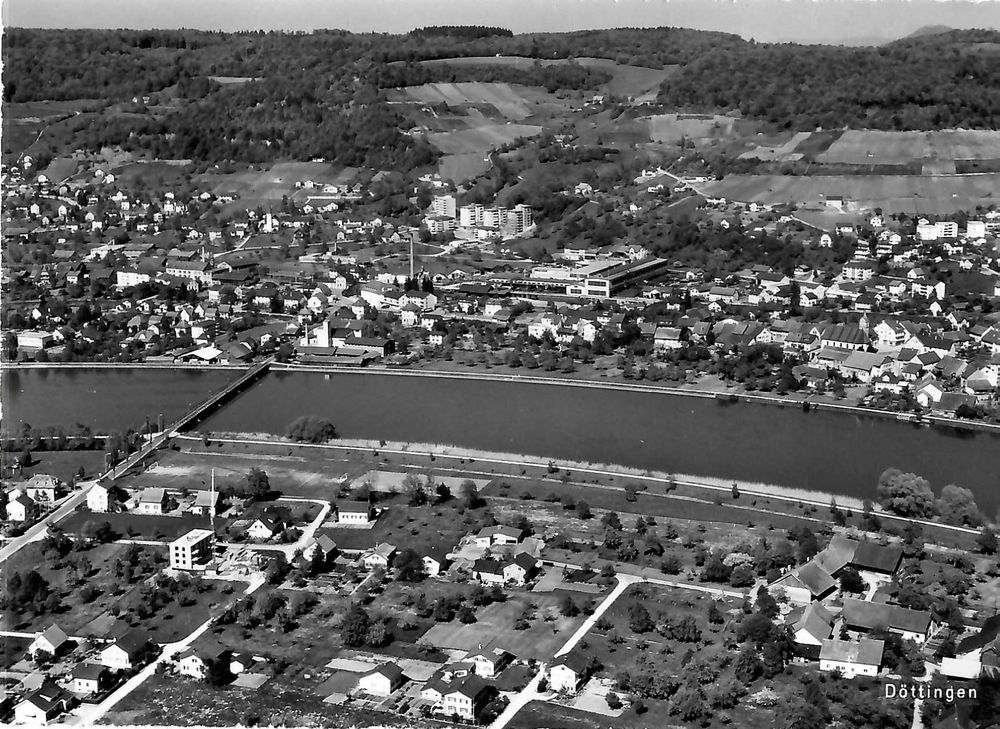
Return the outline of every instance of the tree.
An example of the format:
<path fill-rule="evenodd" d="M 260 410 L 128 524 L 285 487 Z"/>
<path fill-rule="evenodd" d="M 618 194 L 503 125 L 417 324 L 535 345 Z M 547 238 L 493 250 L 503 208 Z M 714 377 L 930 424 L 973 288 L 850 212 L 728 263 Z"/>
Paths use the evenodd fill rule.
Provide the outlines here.
<path fill-rule="evenodd" d="M 565 592 L 560 596 L 559 607 L 561 614 L 567 617 L 573 617 L 579 614 L 580 610 L 569 592 Z"/>
<path fill-rule="evenodd" d="M 735 676 L 746 685 L 750 684 L 763 673 L 763 664 L 756 650 L 750 645 L 745 645 L 742 649 L 736 660 L 734 667 Z"/>
<path fill-rule="evenodd" d="M 976 539 L 979 550 L 984 554 L 991 555 L 997 552 L 998 546 L 998 539 L 997 534 L 993 528 L 985 525 Z"/>
<path fill-rule="evenodd" d="M 888 510 L 900 516 L 922 518 L 927 518 L 933 515 L 935 503 L 934 496 L 928 481 L 912 473 L 905 473 L 895 468 L 889 468 L 882 473 L 879 479 L 877 491 L 879 503 Z"/>
<path fill-rule="evenodd" d="M 230 661 L 222 659 L 209 660 L 206 667 L 205 682 L 212 686 L 220 686 L 225 685 L 231 682 L 233 677 L 230 668 Z"/>
<path fill-rule="evenodd" d="M 258 501 L 267 499 L 270 494 L 270 486 L 268 476 L 264 471 L 257 467 L 252 467 L 246 477 L 246 494 L 251 500 Z"/>
<path fill-rule="evenodd" d="M 473 480 L 467 479 L 460 484 L 459 491 L 461 498 L 465 501 L 467 508 L 477 508 L 481 503 L 481 499 L 479 495 L 478 488 Z"/>
<path fill-rule="evenodd" d="M 631 630 L 636 633 L 640 634 L 648 632 L 654 629 L 655 625 L 647 609 L 641 603 L 635 602 L 629 606 L 628 612 L 629 624 Z"/>
<path fill-rule="evenodd" d="M 617 513 L 609 510 L 602 518 L 600 522 L 607 527 L 614 530 L 620 530 L 622 526 L 620 519 Z"/>
<path fill-rule="evenodd" d="M 341 638 L 344 644 L 350 647 L 360 647 L 366 644 L 368 637 L 368 632 L 372 624 L 370 617 L 360 604 L 355 603 L 348 612 L 341 625 Z"/>
<path fill-rule="evenodd" d="M 436 504 L 445 503 L 453 497 L 450 488 L 444 483 L 439 483 L 435 490 L 436 496 Z"/>
<path fill-rule="evenodd" d="M 592 513 L 588 503 L 582 500 L 578 502 L 577 501 L 575 507 L 578 518 L 585 520 L 592 518 Z"/>
<path fill-rule="evenodd" d="M 315 415 L 297 417 L 287 428 L 287 436 L 297 442 L 324 443 L 336 438 L 336 431 L 334 425 L 328 420 Z"/>
<path fill-rule="evenodd" d="M 393 560 L 393 566 L 397 571 L 398 579 L 408 582 L 417 582 L 423 579 L 425 575 L 423 568 L 422 558 L 416 551 L 410 548 L 404 548 L 397 553 Z"/>
<path fill-rule="evenodd" d="M 865 592 L 868 586 L 857 570 L 852 567 L 848 566 L 841 572 L 840 579 L 840 584 L 841 588 L 844 592 L 860 594 Z"/>
<path fill-rule="evenodd" d="M 975 501 L 973 493 L 968 489 L 953 484 L 949 484 L 943 487 L 940 498 L 938 498 L 935 505 L 939 516 L 944 523 L 956 526 L 977 526 L 983 523 L 983 517 Z"/>

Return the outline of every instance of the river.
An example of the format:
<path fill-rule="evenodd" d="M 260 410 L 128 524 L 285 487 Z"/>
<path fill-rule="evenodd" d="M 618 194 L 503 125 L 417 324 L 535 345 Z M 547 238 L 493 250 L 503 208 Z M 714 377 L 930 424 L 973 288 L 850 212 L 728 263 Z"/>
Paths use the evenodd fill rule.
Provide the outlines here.
<path fill-rule="evenodd" d="M 879 474 L 890 465 L 926 476 L 937 491 L 948 482 L 973 488 L 980 506 L 991 516 L 1000 504 L 1000 434 L 914 426 L 877 416 L 746 403 L 728 403 L 679 395 L 559 386 L 526 382 L 485 381 L 354 373 L 273 372 L 201 423 L 200 430 L 284 433 L 287 424 L 303 413 L 328 417 L 344 437 L 453 444 L 478 449 L 628 465 L 669 472 L 766 482 L 864 498 L 873 497 Z M 147 414 L 163 412 L 168 420 L 228 380 L 233 373 L 106 370 L 50 371 L 29 370 L 16 373 L 19 392 L 7 402 L 8 382 L 4 382 L 5 409 L 12 424 L 23 419 L 35 425 L 87 422 L 97 429 L 141 423 Z"/>
<path fill-rule="evenodd" d="M 184 369 L 169 370 L 149 368 L 33 368 L 29 369 L 6 369 L 1 372 L 3 433 L 17 432 L 23 422 L 37 428 L 52 425 L 70 427 L 80 422 L 101 434 L 111 431 L 143 427 L 147 416 L 154 425 L 162 412 L 165 424 L 172 422 L 238 375 L 239 371 Z"/>

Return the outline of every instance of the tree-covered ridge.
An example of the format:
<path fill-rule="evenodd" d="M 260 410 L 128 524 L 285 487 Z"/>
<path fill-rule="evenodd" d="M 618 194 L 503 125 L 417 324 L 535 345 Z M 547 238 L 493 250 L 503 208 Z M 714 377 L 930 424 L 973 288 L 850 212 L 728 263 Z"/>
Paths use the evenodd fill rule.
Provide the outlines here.
<path fill-rule="evenodd" d="M 512 37 L 513 33 L 509 29 L 492 26 L 427 26 L 411 30 L 408 35 L 415 37 L 436 37 L 445 36 L 468 39 L 501 36 Z"/>
<path fill-rule="evenodd" d="M 660 90 L 661 103 L 690 110 L 738 110 L 746 116 L 763 118 L 777 127 L 801 130 L 838 127 L 886 129 L 996 128 L 1000 120 L 1000 64 L 995 54 L 976 51 L 978 44 L 1000 42 L 1000 33 L 993 31 L 957 31 L 938 35 L 910 38 L 882 47 L 851 48 L 830 46 L 770 45 L 748 45 L 704 55 L 688 64 Z"/>
<path fill-rule="evenodd" d="M 606 58 L 625 64 L 661 69 L 665 66 L 685 63 L 716 50 L 740 47 L 748 43 L 735 34 L 668 27 L 652 28 L 621 28 L 577 31 L 561 33 L 536 33 L 511 36 L 468 39 L 451 37 L 409 37 L 385 45 L 377 57 L 385 62 L 434 60 L 452 57 L 471 57 L 497 55 L 512 55 L 543 59 L 564 59 L 576 57 L 593 57 Z"/>
<path fill-rule="evenodd" d="M 604 69 L 583 67 L 571 61 L 569 63 L 544 65 L 538 62 L 531 66 L 516 66 L 493 64 L 464 64 L 460 65 L 436 64 L 431 66 L 410 62 L 402 64 L 382 65 L 373 70 L 375 84 L 381 88 L 390 88 L 419 85 L 429 83 L 453 83 L 470 81 L 512 83 L 528 86 L 541 86 L 551 93 L 561 89 L 593 89 L 610 81 L 613 75 Z"/>

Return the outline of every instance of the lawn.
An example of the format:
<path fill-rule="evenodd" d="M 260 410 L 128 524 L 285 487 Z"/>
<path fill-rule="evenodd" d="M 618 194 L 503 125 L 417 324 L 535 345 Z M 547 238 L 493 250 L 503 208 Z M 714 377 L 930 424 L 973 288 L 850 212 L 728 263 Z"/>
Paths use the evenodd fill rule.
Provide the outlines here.
<path fill-rule="evenodd" d="M 427 140 L 445 154 L 463 155 L 475 153 L 484 154 L 489 151 L 514 142 L 520 138 L 534 137 L 541 133 L 542 127 L 537 125 L 517 124 L 492 124 L 470 129 L 449 132 L 431 133 L 427 135 Z"/>
<path fill-rule="evenodd" d="M 423 639 L 437 646 L 463 650 L 498 647 L 507 650 L 520 658 L 534 658 L 548 661 L 582 623 L 583 616 L 568 618 L 558 612 L 559 592 L 546 594 L 532 593 L 512 593 L 506 602 L 492 604 L 481 608 L 476 612 L 477 622 L 467 625 L 457 621 L 436 625 L 424 634 Z M 516 630 L 513 625 L 529 603 L 536 605 L 535 616 L 526 630 Z"/>
<path fill-rule="evenodd" d="M 244 484 L 250 468 L 259 467 L 267 473 L 272 490 L 286 496 L 329 500 L 335 497 L 341 481 L 371 469 L 376 462 L 365 454 L 297 447 L 291 444 L 256 445 L 227 444 L 211 441 L 207 447 L 200 441 L 182 440 L 182 449 L 157 451 L 155 465 L 142 472 L 120 480 L 119 485 L 131 488 L 161 487 L 178 490 L 183 488 L 200 489 L 209 485 L 214 471 L 217 490 Z"/>
<path fill-rule="evenodd" d="M 989 130 L 950 130 L 925 132 L 915 131 L 901 132 L 848 130 L 823 153 L 816 158 L 816 162 L 839 164 L 900 164 L 932 158 L 948 160 L 991 159 L 1000 158 L 1000 132 Z"/>
<path fill-rule="evenodd" d="M 49 474 L 65 482 L 71 482 L 80 467 L 83 467 L 86 478 L 92 478 L 104 471 L 105 455 L 102 450 L 66 450 L 62 451 L 32 451 L 33 464 L 28 468 L 24 469 L 22 476 L 26 479 L 37 474 Z M 18 454 L 4 452 L 3 459 L 5 464 L 15 458 Z"/>
<path fill-rule="evenodd" d="M 209 528 L 209 517 L 186 514 L 178 516 L 160 515 L 148 515 L 128 512 L 112 513 L 100 513 L 82 510 L 74 513 L 61 523 L 62 528 L 69 534 L 81 534 L 88 523 L 100 524 L 104 522 L 110 523 L 113 529 L 123 538 L 130 537 L 153 540 L 172 540 L 196 528 Z"/>
<path fill-rule="evenodd" d="M 481 509 L 467 510 L 457 498 L 439 505 L 411 506 L 407 504 L 405 497 L 401 495 L 381 500 L 377 505 L 385 510 L 371 529 L 344 528 L 329 528 L 321 530 L 332 538 L 341 549 L 367 549 L 381 542 L 388 542 L 400 548 L 409 547 L 420 552 L 432 548 L 452 549 L 467 532 L 478 530 L 479 520 L 483 513 Z"/>

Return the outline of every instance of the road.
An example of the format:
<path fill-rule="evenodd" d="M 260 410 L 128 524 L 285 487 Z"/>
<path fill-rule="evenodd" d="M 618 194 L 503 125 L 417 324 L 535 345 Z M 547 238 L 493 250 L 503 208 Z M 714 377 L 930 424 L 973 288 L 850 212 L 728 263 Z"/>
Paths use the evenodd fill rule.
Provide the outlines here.
<path fill-rule="evenodd" d="M 0 564 L 4 563 L 11 556 L 28 544 L 42 539 L 46 536 L 49 526 L 58 522 L 73 513 L 79 505 L 85 502 L 87 492 L 98 480 L 83 483 L 82 487 L 66 498 L 60 506 L 30 528 L 22 535 L 9 540 L 0 550 Z"/>
<path fill-rule="evenodd" d="M 623 593 L 632 585 L 643 582 L 643 578 L 631 575 L 617 574 L 616 577 L 618 584 L 587 618 L 578 629 L 553 656 L 558 657 L 569 653 L 577 644 L 593 627 L 600 618 Z"/>
<path fill-rule="evenodd" d="M 142 685 L 150 676 L 154 675 L 158 667 L 169 661 L 179 653 L 188 647 L 210 627 L 215 618 L 211 617 L 180 641 L 164 645 L 159 656 L 127 681 L 99 704 L 89 705 L 81 705 L 65 723 L 69 725 L 90 726 L 98 722 L 119 703 Z M 234 602 L 243 596 L 252 594 L 266 582 L 262 575 L 256 575 L 251 581 L 241 595 L 234 598 L 230 603 Z"/>

